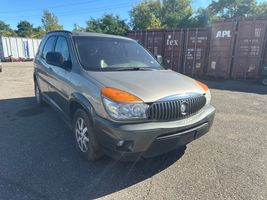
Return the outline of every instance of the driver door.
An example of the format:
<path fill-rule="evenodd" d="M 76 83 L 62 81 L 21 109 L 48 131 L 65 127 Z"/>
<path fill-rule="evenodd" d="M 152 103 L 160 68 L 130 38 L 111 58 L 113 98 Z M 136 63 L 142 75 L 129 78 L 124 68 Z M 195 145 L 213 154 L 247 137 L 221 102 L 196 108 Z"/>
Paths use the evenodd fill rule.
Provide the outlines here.
<path fill-rule="evenodd" d="M 50 96 L 52 100 L 55 105 L 60 111 L 64 113 L 67 111 L 68 107 L 69 86 L 69 84 L 71 68 L 66 66 L 54 66 L 53 64 L 51 71 L 51 78 L 52 78 L 51 82 L 51 86 L 49 89 Z M 55 47 L 55 52 L 58 52 L 62 54 L 64 63 L 71 63 L 69 47 L 67 39 L 65 36 L 58 36 Z"/>

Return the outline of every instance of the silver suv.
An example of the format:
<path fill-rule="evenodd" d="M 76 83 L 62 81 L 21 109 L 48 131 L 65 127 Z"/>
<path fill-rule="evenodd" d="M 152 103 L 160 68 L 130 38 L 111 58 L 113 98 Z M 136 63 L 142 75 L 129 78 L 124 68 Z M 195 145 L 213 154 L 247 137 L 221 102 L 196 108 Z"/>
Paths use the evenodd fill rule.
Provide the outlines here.
<path fill-rule="evenodd" d="M 45 102 L 54 107 L 63 117 L 72 129 L 77 148 L 86 159 L 93 160 L 100 158 L 103 153 L 116 158 L 143 158 L 152 157 L 183 147 L 190 142 L 208 132 L 213 122 L 215 111 L 214 107 L 210 105 L 211 97 L 209 89 L 206 85 L 202 83 L 163 67 L 153 56 L 134 40 L 117 36 L 94 33 L 74 33 L 66 31 L 57 31 L 49 33 L 43 38 L 34 62 L 34 77 L 36 101 L 40 105 Z"/>

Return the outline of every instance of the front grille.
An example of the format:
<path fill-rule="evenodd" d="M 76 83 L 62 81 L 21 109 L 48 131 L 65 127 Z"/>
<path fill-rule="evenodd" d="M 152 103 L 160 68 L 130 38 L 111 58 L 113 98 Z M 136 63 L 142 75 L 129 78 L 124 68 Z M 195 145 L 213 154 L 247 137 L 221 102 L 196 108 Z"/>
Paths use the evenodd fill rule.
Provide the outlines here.
<path fill-rule="evenodd" d="M 154 120 L 166 121 L 183 119 L 192 115 L 199 111 L 199 110 L 205 106 L 206 102 L 206 98 L 203 94 L 199 96 L 186 98 L 168 101 L 158 102 L 153 103 L 149 108 L 147 112 L 147 115 L 149 119 Z"/>

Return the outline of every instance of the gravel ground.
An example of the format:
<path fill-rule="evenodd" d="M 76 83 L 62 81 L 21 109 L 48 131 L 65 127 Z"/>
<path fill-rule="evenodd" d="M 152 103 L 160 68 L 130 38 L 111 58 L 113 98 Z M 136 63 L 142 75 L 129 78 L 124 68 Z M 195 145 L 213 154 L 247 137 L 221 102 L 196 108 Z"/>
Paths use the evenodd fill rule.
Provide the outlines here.
<path fill-rule="evenodd" d="M 185 199 L 191 200 L 198 199 L 208 200 L 221 199 L 241 199 L 248 200 L 267 199 L 267 88 L 251 82 L 216 81 L 204 81 L 210 86 L 213 97 L 212 103 L 217 109 L 216 117 L 211 131 L 206 135 L 188 145 L 185 152 L 174 152 L 160 157 L 137 163 L 125 163 L 117 162 L 107 157 L 95 163 L 89 163 L 81 159 L 74 147 L 74 141 L 70 131 L 55 112 L 47 106 L 42 108 L 37 107 L 33 96 L 32 63 L 3 63 L 3 70 L 0 74 L 0 199 L 39 199 L 91 199 L 95 198 L 112 199 Z"/>

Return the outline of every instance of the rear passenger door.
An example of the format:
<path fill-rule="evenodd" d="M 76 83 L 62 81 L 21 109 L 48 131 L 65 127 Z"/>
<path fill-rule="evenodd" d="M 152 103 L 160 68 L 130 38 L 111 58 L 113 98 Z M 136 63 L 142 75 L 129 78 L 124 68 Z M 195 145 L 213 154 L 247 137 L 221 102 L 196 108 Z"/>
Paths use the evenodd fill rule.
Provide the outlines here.
<path fill-rule="evenodd" d="M 71 63 L 69 46 L 67 38 L 64 36 L 58 36 L 55 47 L 54 51 L 62 54 L 64 63 L 67 65 L 65 66 L 69 65 L 69 67 L 66 67 L 52 66 L 51 75 L 52 77 L 51 86 L 49 90 L 50 96 L 51 99 L 62 112 L 66 112 L 68 108 L 68 102 L 69 86 L 71 67 Z"/>

